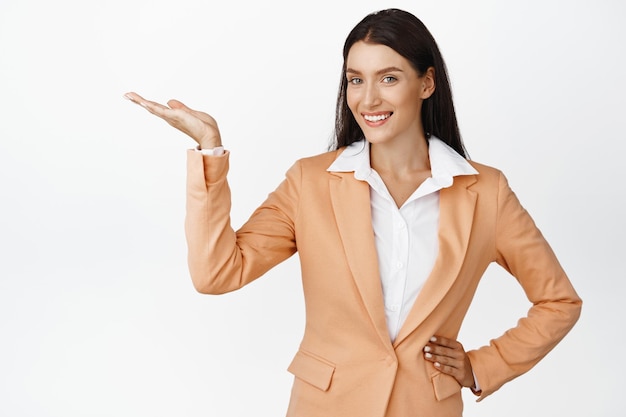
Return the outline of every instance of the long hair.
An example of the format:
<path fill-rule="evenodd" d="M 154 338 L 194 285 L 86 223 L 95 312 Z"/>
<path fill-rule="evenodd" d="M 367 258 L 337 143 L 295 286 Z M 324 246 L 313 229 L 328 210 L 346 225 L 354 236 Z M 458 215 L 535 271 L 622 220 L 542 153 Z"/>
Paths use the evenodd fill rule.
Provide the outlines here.
<path fill-rule="evenodd" d="M 351 47 L 358 41 L 388 46 L 409 61 L 419 75 L 423 75 L 431 66 L 435 70 L 435 92 L 423 102 L 421 114 L 425 137 L 436 136 L 447 144 L 463 157 L 468 158 L 458 127 L 446 66 L 435 40 L 424 24 L 412 14 L 398 9 L 388 9 L 369 14 L 355 26 L 346 38 L 343 49 L 343 65 L 335 115 L 335 137 L 330 149 L 337 149 L 363 139 L 364 135 L 348 106 L 346 94 L 347 87 L 346 68 L 346 60 Z"/>

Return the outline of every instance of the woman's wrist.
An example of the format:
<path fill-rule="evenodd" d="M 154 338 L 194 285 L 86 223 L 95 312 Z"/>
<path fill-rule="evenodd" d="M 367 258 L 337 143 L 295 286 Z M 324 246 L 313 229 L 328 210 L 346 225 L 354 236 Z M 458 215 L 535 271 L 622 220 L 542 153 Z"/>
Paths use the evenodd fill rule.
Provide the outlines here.
<path fill-rule="evenodd" d="M 216 148 L 221 147 L 223 146 L 221 142 L 222 141 L 212 141 L 208 142 L 203 142 L 198 144 L 198 149 L 202 150 L 207 149 L 212 149 Z"/>
<path fill-rule="evenodd" d="M 204 155 L 211 156 L 220 156 L 224 154 L 225 153 L 224 148 L 223 146 L 218 146 L 213 148 L 203 149 L 199 146 L 195 149 Z"/>

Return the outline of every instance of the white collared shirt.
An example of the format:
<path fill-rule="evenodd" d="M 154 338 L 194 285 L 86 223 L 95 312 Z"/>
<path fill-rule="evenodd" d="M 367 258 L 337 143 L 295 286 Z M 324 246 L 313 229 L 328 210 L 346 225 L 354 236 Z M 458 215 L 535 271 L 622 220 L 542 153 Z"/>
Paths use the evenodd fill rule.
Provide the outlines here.
<path fill-rule="evenodd" d="M 429 156 L 431 168 L 431 176 L 424 181 L 404 203 L 399 209 L 378 173 L 370 166 L 370 148 L 365 140 L 353 143 L 345 149 L 327 170 L 333 172 L 354 172 L 355 179 L 368 182 L 370 188 L 370 200 L 374 233 L 388 329 L 391 340 L 395 340 L 434 264 L 438 251 L 439 199 L 439 190 L 452 186 L 454 176 L 479 174 L 468 161 L 438 138 L 433 137 L 429 138 Z"/>

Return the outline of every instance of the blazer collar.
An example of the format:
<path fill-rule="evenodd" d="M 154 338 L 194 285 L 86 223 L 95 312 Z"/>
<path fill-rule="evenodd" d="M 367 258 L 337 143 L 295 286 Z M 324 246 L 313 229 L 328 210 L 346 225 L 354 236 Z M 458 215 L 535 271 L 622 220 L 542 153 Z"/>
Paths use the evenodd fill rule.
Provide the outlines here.
<path fill-rule="evenodd" d="M 370 319 L 383 344 L 391 350 L 393 349 L 389 337 L 386 322 L 380 277 L 371 215 L 369 186 L 367 182 L 357 180 L 352 173 L 332 173 L 329 184 L 331 200 L 338 228 L 343 244 L 344 251 L 356 285 L 360 294 Z"/>

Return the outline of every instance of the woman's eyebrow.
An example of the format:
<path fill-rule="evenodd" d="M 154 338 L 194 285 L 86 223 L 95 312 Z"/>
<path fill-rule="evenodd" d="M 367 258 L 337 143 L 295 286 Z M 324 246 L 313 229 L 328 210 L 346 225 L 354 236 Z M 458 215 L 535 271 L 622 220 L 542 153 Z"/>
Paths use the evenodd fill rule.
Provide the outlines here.
<path fill-rule="evenodd" d="M 387 67 L 376 71 L 375 75 L 381 75 L 385 73 L 394 72 L 403 72 L 403 70 L 397 67 L 393 66 L 389 67 Z M 346 73 L 357 74 L 361 74 L 361 72 L 357 70 L 350 68 L 346 68 Z"/>

